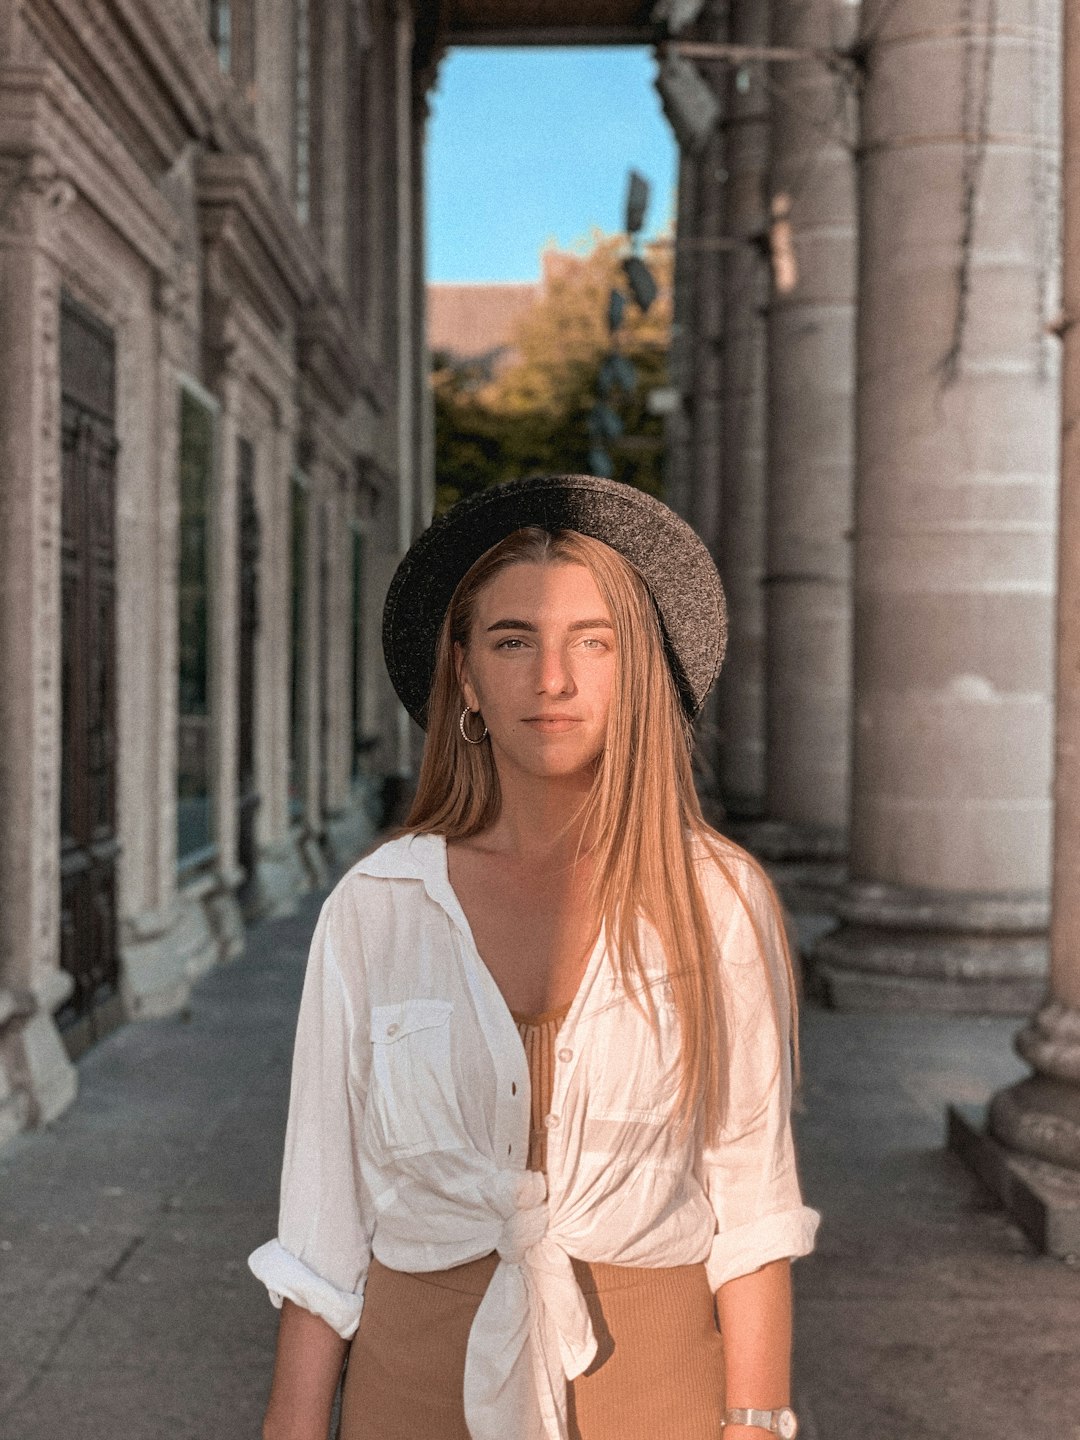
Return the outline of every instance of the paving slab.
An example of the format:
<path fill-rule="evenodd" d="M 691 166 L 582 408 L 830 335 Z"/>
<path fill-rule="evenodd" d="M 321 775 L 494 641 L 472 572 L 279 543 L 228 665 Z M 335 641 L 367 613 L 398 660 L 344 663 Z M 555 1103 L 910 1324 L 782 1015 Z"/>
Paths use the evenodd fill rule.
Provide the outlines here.
<path fill-rule="evenodd" d="M 1026 1071 L 1011 1047 L 1018 1020 L 998 1017 L 867 1015 L 807 1008 L 801 1026 L 805 1080 L 795 1124 L 804 1197 L 823 1214 L 815 1253 L 796 1262 L 795 1382 L 797 1403 L 824 1440 L 1032 1440 L 1036 1437 L 1080 1437 L 1080 1270 L 1040 1254 L 970 1171 L 945 1148 L 948 1102 L 983 1103 Z"/>
<path fill-rule="evenodd" d="M 186 1015 L 124 1027 L 80 1061 L 80 1097 L 56 1123 L 0 1151 L 0 1440 L 257 1440 L 272 1362 L 276 1315 L 244 1263 L 249 1250 L 273 1233 L 293 1034 L 307 946 L 322 897 L 309 896 L 295 916 L 252 927 L 243 956 L 200 981 Z M 804 1198 L 823 1215 L 816 1252 L 796 1262 L 795 1396 L 806 1440 L 1080 1440 L 1080 1269 L 1042 1256 L 945 1144 L 947 1105 L 978 1105 L 1025 1071 L 1012 1049 L 1015 1018 L 832 1012 L 806 1003 L 801 1026 L 804 1072 L 795 1123 Z"/>

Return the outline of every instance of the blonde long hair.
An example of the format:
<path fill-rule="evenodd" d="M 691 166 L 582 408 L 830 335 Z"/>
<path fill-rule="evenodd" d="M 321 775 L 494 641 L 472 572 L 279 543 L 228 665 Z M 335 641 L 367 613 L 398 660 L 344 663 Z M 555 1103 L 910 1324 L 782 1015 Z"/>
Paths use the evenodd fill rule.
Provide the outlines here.
<path fill-rule="evenodd" d="M 603 920 L 623 985 L 635 1004 L 639 993 L 649 997 L 648 1017 L 655 1030 L 657 1015 L 639 941 L 638 916 L 651 923 L 661 941 L 682 1037 L 674 1118 L 682 1133 L 694 1122 L 699 1098 L 705 1143 L 717 1142 L 727 1109 L 730 1046 L 714 930 L 695 869 L 693 840 L 703 841 L 732 885 L 752 924 L 767 972 L 765 938 L 725 856 L 745 859 L 758 871 L 774 911 L 788 993 L 795 1084 L 800 1076 L 796 980 L 776 892 L 756 861 L 705 822 L 694 786 L 691 759 L 693 728 L 682 706 L 665 654 L 658 615 L 650 592 L 637 570 L 614 549 L 577 531 L 528 527 L 510 534 L 480 557 L 458 584 L 441 627 L 427 715 L 427 734 L 416 794 L 401 831 L 464 838 L 486 830 L 501 813 L 499 780 L 490 745 L 461 745 L 457 731 L 462 698 L 453 660 L 455 641 L 467 649 L 479 593 L 499 571 L 516 563 L 584 565 L 592 575 L 611 615 L 615 633 L 616 669 L 605 743 L 581 818 L 595 839 L 589 897 L 597 923 Z M 778 998 L 770 985 L 775 1022 L 779 1025 Z"/>

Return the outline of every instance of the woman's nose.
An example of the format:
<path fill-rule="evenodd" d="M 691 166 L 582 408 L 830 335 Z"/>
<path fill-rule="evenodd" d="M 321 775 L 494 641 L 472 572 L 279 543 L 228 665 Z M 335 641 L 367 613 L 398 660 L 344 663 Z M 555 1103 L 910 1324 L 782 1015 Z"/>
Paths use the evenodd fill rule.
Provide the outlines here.
<path fill-rule="evenodd" d="M 546 647 L 540 651 L 538 688 L 542 693 L 553 694 L 560 694 L 572 688 L 572 678 L 565 654 L 560 647 Z"/>

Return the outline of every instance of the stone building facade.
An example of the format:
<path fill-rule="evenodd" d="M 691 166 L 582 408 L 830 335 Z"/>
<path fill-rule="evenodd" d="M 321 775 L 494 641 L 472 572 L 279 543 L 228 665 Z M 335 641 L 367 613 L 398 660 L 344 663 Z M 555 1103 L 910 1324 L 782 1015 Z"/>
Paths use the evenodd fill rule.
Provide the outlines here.
<path fill-rule="evenodd" d="M 247 917 L 287 908 L 372 836 L 385 779 L 409 770 L 414 740 L 384 676 L 379 638 L 382 594 L 404 546 L 430 515 L 433 486 L 429 407 L 425 404 L 420 175 L 425 111 L 412 6 L 377 0 L 0 0 L 0 1138 L 56 1116 L 75 1092 L 77 1055 L 116 1020 L 175 1011 L 200 973 L 238 950 Z"/>

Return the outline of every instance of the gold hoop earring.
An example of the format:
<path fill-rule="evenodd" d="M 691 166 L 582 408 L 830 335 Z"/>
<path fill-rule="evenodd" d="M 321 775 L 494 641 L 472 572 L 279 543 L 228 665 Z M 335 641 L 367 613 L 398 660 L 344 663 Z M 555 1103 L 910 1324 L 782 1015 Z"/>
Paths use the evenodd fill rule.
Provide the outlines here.
<path fill-rule="evenodd" d="M 463 739 L 468 743 L 474 745 L 481 744 L 488 734 L 488 728 L 485 723 L 482 735 L 476 739 L 469 737 L 465 729 L 465 720 L 467 715 L 478 712 L 471 712 L 467 706 L 462 710 L 459 720 L 459 726 Z"/>

